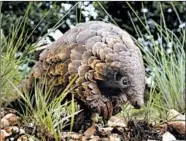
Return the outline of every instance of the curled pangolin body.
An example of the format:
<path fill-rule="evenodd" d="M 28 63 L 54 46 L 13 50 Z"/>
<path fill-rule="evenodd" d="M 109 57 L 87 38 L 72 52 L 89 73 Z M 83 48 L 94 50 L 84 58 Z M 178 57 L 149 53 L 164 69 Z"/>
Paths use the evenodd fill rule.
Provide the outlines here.
<path fill-rule="evenodd" d="M 113 114 L 117 114 L 120 110 L 122 104 L 129 100 L 131 104 L 138 108 L 143 105 L 143 96 L 145 85 L 145 71 L 140 51 L 131 38 L 129 34 L 114 25 L 97 21 L 92 21 L 85 23 L 80 23 L 68 31 L 60 38 L 56 41 L 48 46 L 40 55 L 39 60 L 34 67 L 28 80 L 29 80 L 28 87 L 31 87 L 32 79 L 35 78 L 39 79 L 41 76 L 45 75 L 47 82 L 45 85 L 53 86 L 56 91 L 55 95 L 60 94 L 61 92 L 67 85 L 74 75 L 78 74 L 78 77 L 74 85 L 73 90 L 77 99 L 85 103 L 90 110 L 98 113 L 107 121 Z"/>

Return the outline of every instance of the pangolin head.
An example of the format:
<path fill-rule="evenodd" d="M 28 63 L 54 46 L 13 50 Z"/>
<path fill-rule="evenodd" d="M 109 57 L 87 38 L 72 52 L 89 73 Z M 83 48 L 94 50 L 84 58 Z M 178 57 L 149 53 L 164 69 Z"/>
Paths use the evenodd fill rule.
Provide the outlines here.
<path fill-rule="evenodd" d="M 132 39 L 130 37 L 130 40 L 125 39 L 127 49 L 118 54 L 118 59 L 116 62 L 112 62 L 110 67 L 107 68 L 107 73 L 106 78 L 104 82 L 100 82 L 100 88 L 103 94 L 104 93 L 108 96 L 116 98 L 122 104 L 127 102 L 128 101 L 137 109 L 144 105 L 144 100 L 145 80 L 145 69 L 141 53 L 139 49 L 134 43 Z"/>
<path fill-rule="evenodd" d="M 127 98 L 131 103 L 134 107 L 135 108 L 139 108 L 144 105 L 144 99 L 145 81 L 145 70 L 141 55 L 141 54 L 138 48 L 135 48 L 137 49 L 131 51 L 131 55 L 128 60 L 129 61 L 125 61 L 125 65 L 127 70 L 127 75 L 129 86 L 127 89 L 123 90 L 123 94 L 126 94 Z"/>
<path fill-rule="evenodd" d="M 127 55 L 123 54 L 123 57 L 126 58 L 122 61 L 123 65 L 126 69 L 126 73 L 128 77 L 128 81 L 130 85 L 127 89 L 122 92 L 125 93 L 128 99 L 135 108 L 139 108 L 144 105 L 144 94 L 146 82 L 145 81 L 146 76 L 145 75 L 145 69 L 144 64 L 140 50 L 135 44 L 131 38 L 129 36 L 125 38 L 127 39 L 122 39 L 126 41 L 125 43 L 128 48 L 128 52 Z"/>

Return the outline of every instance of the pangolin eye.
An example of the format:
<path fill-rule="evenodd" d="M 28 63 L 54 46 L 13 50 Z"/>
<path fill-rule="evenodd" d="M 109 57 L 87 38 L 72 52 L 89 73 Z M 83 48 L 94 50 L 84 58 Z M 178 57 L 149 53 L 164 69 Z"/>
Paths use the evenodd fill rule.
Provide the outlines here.
<path fill-rule="evenodd" d="M 123 77 L 122 80 L 123 85 L 128 85 L 128 78 L 127 77 Z"/>
<path fill-rule="evenodd" d="M 125 80 L 123 80 L 123 84 L 126 85 L 127 85 L 127 81 Z"/>

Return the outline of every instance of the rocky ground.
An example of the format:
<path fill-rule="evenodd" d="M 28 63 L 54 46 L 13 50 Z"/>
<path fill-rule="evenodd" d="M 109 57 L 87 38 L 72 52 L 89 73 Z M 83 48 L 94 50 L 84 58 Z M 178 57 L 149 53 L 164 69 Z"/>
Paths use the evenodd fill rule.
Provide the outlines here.
<path fill-rule="evenodd" d="M 73 132 L 63 131 L 61 134 L 61 141 L 67 141 L 65 140 L 74 141 L 132 141 L 161 140 L 165 141 L 180 140 L 186 140 L 185 131 L 186 133 L 185 124 L 185 116 L 181 114 L 174 110 L 170 110 L 168 118 L 173 120 L 166 123 L 156 125 L 155 122 L 150 124 L 143 120 L 133 120 L 126 122 L 121 118 L 115 116 L 110 119 L 107 127 L 103 127 L 99 125 L 93 125 L 85 131 Z M 25 125 L 22 120 L 15 111 L 11 109 L 1 108 L 1 141 L 32 141 L 37 140 L 32 137 L 36 137 L 40 140 L 55 141 L 54 137 L 48 133 L 44 131 L 38 129 L 32 125 Z"/>

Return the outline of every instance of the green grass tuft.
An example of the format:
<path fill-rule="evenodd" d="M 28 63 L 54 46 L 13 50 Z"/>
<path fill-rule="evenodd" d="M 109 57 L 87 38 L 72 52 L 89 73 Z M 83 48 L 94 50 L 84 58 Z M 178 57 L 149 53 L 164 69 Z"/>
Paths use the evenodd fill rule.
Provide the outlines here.
<path fill-rule="evenodd" d="M 134 24 L 132 20 L 131 20 L 134 27 L 138 36 L 138 41 L 136 41 L 138 45 L 143 53 L 143 57 L 146 64 L 145 64 L 152 72 L 150 75 L 152 79 L 150 83 L 153 90 L 149 95 L 149 100 L 146 107 L 148 110 L 156 108 L 161 116 L 166 120 L 166 114 L 170 109 L 174 109 L 182 113 L 185 111 L 185 96 L 184 92 L 185 86 L 185 54 L 184 50 L 185 36 L 185 30 L 180 28 L 179 33 L 180 37 L 174 33 L 174 32 L 167 28 L 167 24 L 165 20 L 162 8 L 160 3 L 161 15 L 161 23 L 159 24 L 153 21 L 158 39 L 152 34 L 147 23 L 147 19 L 144 14 L 144 21 L 142 21 L 134 10 L 129 3 L 127 3 L 142 25 L 146 30 L 146 34 L 142 34 L 138 26 Z M 151 117 L 154 113 L 149 113 Z M 145 45 L 148 41 L 149 45 Z M 175 11 L 177 13 L 175 8 L 173 8 Z M 181 24 L 181 20 L 178 18 Z"/>
<path fill-rule="evenodd" d="M 1 66 L 1 81 L 2 79 L 1 86 L 2 89 L 1 94 L 2 106 L 6 105 L 18 97 L 23 99 L 25 105 L 21 108 L 26 108 L 26 110 L 22 117 L 26 125 L 30 123 L 34 123 L 34 125 L 41 127 L 46 133 L 51 134 L 55 137 L 55 140 L 60 140 L 60 132 L 67 126 L 72 130 L 74 122 L 74 116 L 81 111 L 77 111 L 77 106 L 73 95 L 71 100 L 67 102 L 63 102 L 69 92 L 70 88 L 75 80 L 76 80 L 77 76 L 74 77 L 74 78 L 65 89 L 59 97 L 54 97 L 52 94 L 51 89 L 45 90 L 43 84 L 36 84 L 34 93 L 34 97 L 27 93 L 22 93 L 17 87 L 23 79 L 27 76 L 29 72 L 25 74 L 19 70 L 19 67 L 24 65 L 26 57 L 35 51 L 36 47 L 36 44 L 30 46 L 27 42 L 29 38 L 30 38 L 34 31 L 28 34 L 25 28 L 25 24 L 28 20 L 28 14 L 30 9 L 29 9 L 32 3 L 31 2 L 23 18 L 19 19 L 20 21 L 12 28 L 11 32 L 8 37 L 1 36 L 1 53 L 2 51 L 1 58 L 2 59 Z M 60 20 L 54 27 L 53 30 L 63 24 L 62 20 L 78 5 L 78 1 Z M 21 54 L 17 56 L 17 55 L 23 47 L 25 49 Z M 37 27 L 45 17 L 49 11 L 48 11 L 38 24 Z M 35 102 L 35 107 L 32 103 L 33 99 Z M 25 33 L 28 35 L 25 39 Z"/>

